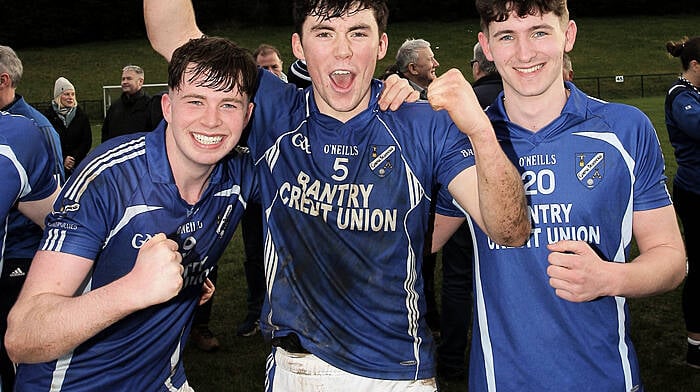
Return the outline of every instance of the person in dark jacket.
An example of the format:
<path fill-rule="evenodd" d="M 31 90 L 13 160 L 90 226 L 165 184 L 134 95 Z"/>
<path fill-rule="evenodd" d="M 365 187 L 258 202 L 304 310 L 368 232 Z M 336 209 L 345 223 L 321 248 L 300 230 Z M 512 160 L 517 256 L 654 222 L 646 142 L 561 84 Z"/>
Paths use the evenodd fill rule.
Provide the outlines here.
<path fill-rule="evenodd" d="M 121 97 L 110 105 L 103 123 L 101 143 L 116 136 L 138 132 L 150 131 L 156 127 L 162 118 L 161 110 L 154 111 L 154 108 L 160 109 L 160 101 L 154 103 L 154 99 L 143 90 L 144 78 L 144 72 L 142 68 L 136 65 L 127 65 L 122 70 L 121 84 L 122 92 Z"/>
<path fill-rule="evenodd" d="M 670 56 L 678 58 L 681 66 L 681 73 L 668 90 L 665 100 L 665 123 L 678 168 L 673 179 L 673 202 L 682 225 L 687 257 L 687 276 L 683 286 L 681 303 L 687 338 L 686 364 L 700 370 L 700 293 L 700 246 L 697 241 L 700 237 L 700 224 L 697 219 L 697 206 L 700 201 L 700 36 L 666 42 L 666 48 Z"/>
<path fill-rule="evenodd" d="M 474 47 L 473 52 L 473 58 L 470 62 L 474 79 L 472 86 L 481 106 L 485 109 L 493 102 L 503 89 L 503 83 L 501 77 L 496 68 L 493 62 L 489 61 L 485 56 L 479 43 L 477 42 Z"/>
<path fill-rule="evenodd" d="M 44 113 L 60 136 L 64 169 L 67 177 L 69 176 L 90 150 L 92 145 L 92 133 L 88 116 L 78 105 L 75 88 L 71 82 L 64 77 L 60 77 L 55 81 L 54 92 L 54 98 L 51 103 L 51 107 Z"/>

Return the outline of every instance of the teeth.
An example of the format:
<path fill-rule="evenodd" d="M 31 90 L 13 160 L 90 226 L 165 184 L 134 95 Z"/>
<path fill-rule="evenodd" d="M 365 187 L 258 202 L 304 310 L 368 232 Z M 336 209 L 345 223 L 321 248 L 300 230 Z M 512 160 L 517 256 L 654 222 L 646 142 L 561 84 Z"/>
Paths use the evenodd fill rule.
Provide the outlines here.
<path fill-rule="evenodd" d="M 345 70 L 336 70 L 338 71 L 334 71 L 333 74 L 338 75 L 346 75 L 350 74 L 350 72 Z"/>
<path fill-rule="evenodd" d="M 542 68 L 542 65 L 540 64 L 529 68 L 521 69 L 519 69 L 520 72 L 527 73 L 531 73 L 536 71 Z"/>
<path fill-rule="evenodd" d="M 194 133 L 196 134 L 193 134 L 195 139 L 201 144 L 210 145 L 219 143 L 224 138 L 221 136 L 210 136 Z"/>

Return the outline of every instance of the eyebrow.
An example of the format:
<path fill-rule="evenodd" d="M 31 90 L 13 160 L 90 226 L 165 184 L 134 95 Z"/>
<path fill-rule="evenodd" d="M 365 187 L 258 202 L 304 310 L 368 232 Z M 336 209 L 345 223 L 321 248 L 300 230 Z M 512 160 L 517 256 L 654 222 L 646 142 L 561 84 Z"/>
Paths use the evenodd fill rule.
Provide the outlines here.
<path fill-rule="evenodd" d="M 208 100 L 206 96 L 205 96 L 201 94 L 192 93 L 188 94 L 182 95 L 182 99 L 193 98 L 204 100 Z M 238 98 L 230 97 L 225 97 L 227 98 L 222 98 L 221 101 L 228 102 L 244 103 L 243 102 L 243 100 Z"/>
<path fill-rule="evenodd" d="M 317 24 L 316 24 L 309 29 L 312 31 L 327 30 L 331 30 L 336 31 L 336 29 L 326 22 L 328 21 L 323 21 Z M 372 29 L 370 25 L 366 23 L 359 23 L 352 26 L 347 30 L 350 31 L 365 30 Z"/>
<path fill-rule="evenodd" d="M 530 32 L 540 30 L 552 30 L 555 28 L 554 27 L 548 24 L 539 24 L 537 25 L 532 26 L 526 31 Z M 507 34 L 512 34 L 516 33 L 516 31 L 512 29 L 504 29 L 502 30 L 498 30 L 493 32 L 493 36 L 497 36 Z"/>

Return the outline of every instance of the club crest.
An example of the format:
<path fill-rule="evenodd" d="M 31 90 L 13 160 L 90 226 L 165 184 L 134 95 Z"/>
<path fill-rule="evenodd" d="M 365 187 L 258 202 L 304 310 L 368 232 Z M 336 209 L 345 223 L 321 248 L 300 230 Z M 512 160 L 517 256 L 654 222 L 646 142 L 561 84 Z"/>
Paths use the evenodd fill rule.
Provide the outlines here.
<path fill-rule="evenodd" d="M 368 153 L 368 164 L 371 171 L 380 178 L 382 178 L 389 174 L 393 169 L 395 165 L 394 163 L 396 146 L 392 145 L 388 146 L 380 145 L 370 145 Z"/>
<path fill-rule="evenodd" d="M 597 152 L 595 153 L 576 153 L 575 164 L 576 175 L 580 183 L 582 183 L 586 188 L 591 189 L 598 185 L 604 177 L 605 173 L 605 156 L 603 152 Z"/>

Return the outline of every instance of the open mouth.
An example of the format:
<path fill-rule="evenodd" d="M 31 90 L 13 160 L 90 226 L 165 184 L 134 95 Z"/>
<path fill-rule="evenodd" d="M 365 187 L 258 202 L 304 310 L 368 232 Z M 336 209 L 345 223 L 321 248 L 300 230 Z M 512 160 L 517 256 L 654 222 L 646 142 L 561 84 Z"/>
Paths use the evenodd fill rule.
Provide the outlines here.
<path fill-rule="evenodd" d="M 354 79 L 353 75 L 350 71 L 344 70 L 337 70 L 331 73 L 330 77 L 334 85 L 341 89 L 347 89 L 351 86 Z"/>

